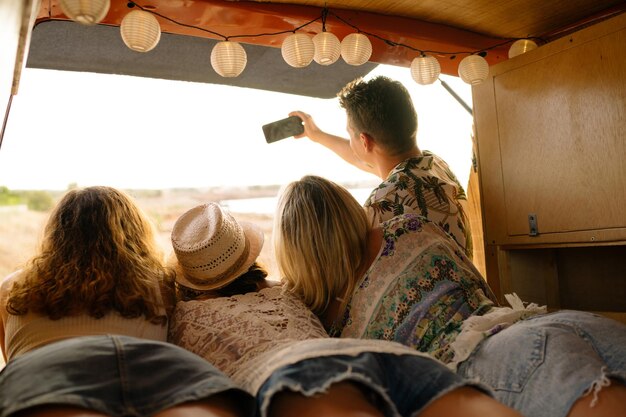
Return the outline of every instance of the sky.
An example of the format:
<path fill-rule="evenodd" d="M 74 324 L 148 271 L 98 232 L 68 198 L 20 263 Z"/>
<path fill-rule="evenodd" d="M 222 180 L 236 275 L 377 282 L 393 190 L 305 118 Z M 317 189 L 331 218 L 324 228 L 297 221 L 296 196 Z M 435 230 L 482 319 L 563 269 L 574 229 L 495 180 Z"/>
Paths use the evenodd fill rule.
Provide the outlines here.
<path fill-rule="evenodd" d="M 349 165 L 325 148 L 306 139 L 287 139 L 267 145 L 262 132 L 261 125 L 286 117 L 291 110 L 302 110 L 312 115 L 321 129 L 347 138 L 345 113 L 336 99 L 319 99 L 245 88 L 114 75 L 45 70 L 26 68 L 23 72 L 18 92 L 14 98 L 0 152 L 0 185 L 13 190 L 65 190 L 71 183 L 80 186 L 105 185 L 127 189 L 203 188 L 209 187 L 283 184 L 307 174 L 321 175 L 338 182 L 376 182 L 377 178 Z M 412 80 L 408 68 L 379 65 L 368 77 L 384 74 L 403 83 L 410 90 L 418 116 L 418 146 L 443 156 L 462 183 L 466 186 L 471 164 L 471 116 L 438 82 L 428 86 L 420 86 Z M 441 76 L 446 81 L 471 107 L 471 88 L 457 77 Z"/>

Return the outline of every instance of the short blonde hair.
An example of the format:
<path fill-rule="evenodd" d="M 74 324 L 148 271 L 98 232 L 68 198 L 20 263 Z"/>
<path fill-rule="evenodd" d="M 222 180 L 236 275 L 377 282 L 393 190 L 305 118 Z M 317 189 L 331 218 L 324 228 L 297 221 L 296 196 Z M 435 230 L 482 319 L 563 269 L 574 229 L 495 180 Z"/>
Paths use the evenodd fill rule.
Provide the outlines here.
<path fill-rule="evenodd" d="M 299 296 L 309 308 L 319 316 L 323 315 L 332 300 L 346 294 L 351 294 L 359 278 L 358 271 L 365 257 L 366 243 L 369 226 L 364 209 L 345 188 L 319 176 L 306 176 L 287 185 L 281 192 L 274 221 L 273 240 L 279 272 L 287 288 Z"/>

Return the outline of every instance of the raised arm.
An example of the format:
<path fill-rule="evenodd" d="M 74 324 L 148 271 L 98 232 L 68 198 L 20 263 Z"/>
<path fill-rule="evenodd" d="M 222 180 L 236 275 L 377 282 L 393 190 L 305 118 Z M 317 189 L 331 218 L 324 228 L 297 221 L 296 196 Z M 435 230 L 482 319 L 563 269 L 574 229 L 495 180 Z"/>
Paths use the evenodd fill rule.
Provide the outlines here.
<path fill-rule="evenodd" d="M 364 171 L 377 175 L 373 168 L 362 161 L 355 155 L 351 148 L 349 139 L 330 134 L 323 131 L 318 127 L 312 117 L 308 114 L 301 111 L 292 111 L 288 116 L 298 116 L 303 120 L 304 130 L 303 134 L 294 137 L 297 138 L 307 137 L 312 141 L 322 145 L 332 151 L 347 162 Z"/>

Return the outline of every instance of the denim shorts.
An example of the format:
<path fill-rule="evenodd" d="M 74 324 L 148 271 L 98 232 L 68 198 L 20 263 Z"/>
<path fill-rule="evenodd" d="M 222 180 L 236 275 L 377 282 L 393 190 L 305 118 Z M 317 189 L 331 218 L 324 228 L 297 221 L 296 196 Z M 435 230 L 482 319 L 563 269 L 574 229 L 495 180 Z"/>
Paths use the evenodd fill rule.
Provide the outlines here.
<path fill-rule="evenodd" d="M 273 396 L 286 390 L 300 393 L 308 397 L 324 392 L 334 383 L 349 381 L 355 383 L 370 401 L 388 417 L 401 417 L 415 416 L 434 400 L 455 389 L 465 386 L 472 386 L 491 396 L 488 389 L 481 384 L 463 379 L 439 362 L 424 356 L 404 355 L 375 352 L 364 352 L 355 356 L 347 355 L 326 356 L 303 360 L 291 365 L 284 366 L 275 371 L 263 384 L 256 395 L 261 417 L 267 417 L 270 404 Z"/>
<path fill-rule="evenodd" d="M 76 406 L 115 416 L 149 416 L 166 409 L 186 402 L 203 400 L 218 394 L 232 395 L 241 407 L 243 415 L 254 415 L 255 403 L 252 396 L 236 387 L 233 382 L 217 369 L 197 355 L 171 344 L 123 336 L 102 335 L 71 338 L 41 347 L 12 359 L 0 373 L 0 417 L 6 417 L 29 408 L 48 405 Z"/>
<path fill-rule="evenodd" d="M 589 313 L 577 311 L 561 311 L 553 313 L 536 316 L 518 322 L 481 342 L 468 359 L 459 365 L 456 373 L 467 378 L 474 378 L 488 385 L 493 389 L 496 399 L 520 412 L 527 417 L 565 417 L 577 399 L 584 395 L 591 395 L 596 400 L 599 391 L 610 383 L 626 384 L 626 325 L 610 319 Z"/>

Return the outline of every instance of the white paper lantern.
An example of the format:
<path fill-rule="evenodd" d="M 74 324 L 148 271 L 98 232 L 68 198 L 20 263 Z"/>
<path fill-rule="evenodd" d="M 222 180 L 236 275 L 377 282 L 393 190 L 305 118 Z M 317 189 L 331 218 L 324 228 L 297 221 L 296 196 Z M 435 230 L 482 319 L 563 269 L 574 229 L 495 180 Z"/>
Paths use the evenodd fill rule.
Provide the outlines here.
<path fill-rule="evenodd" d="M 338 38 L 333 34 L 329 32 L 321 32 L 314 36 L 313 40 L 315 48 L 314 59 L 319 65 L 329 65 L 337 61 L 341 53 L 341 44 Z"/>
<path fill-rule="evenodd" d="M 479 84 L 485 80 L 489 73 L 489 65 L 485 58 L 479 55 L 470 55 L 461 60 L 458 68 L 458 72 L 461 79 L 466 83 L 474 85 Z"/>
<path fill-rule="evenodd" d="M 441 68 L 438 61 L 434 56 L 428 55 L 421 55 L 421 56 L 414 58 L 410 67 L 412 77 L 418 84 L 425 85 L 432 84 L 438 79 L 441 72 Z"/>
<path fill-rule="evenodd" d="M 238 42 L 222 41 L 215 45 L 211 53 L 211 64 L 214 70 L 222 77 L 238 77 L 244 69 L 247 63 L 247 56 L 243 47 Z"/>
<path fill-rule="evenodd" d="M 341 42 L 341 56 L 347 64 L 357 66 L 366 63 L 370 59 L 372 52 L 372 45 L 368 37 L 361 33 L 353 33 L 346 36 Z"/>
<path fill-rule="evenodd" d="M 511 58 L 522 54 L 529 51 L 537 48 L 538 46 L 534 41 L 527 39 L 521 39 L 514 42 L 511 46 L 508 52 L 508 57 Z"/>
<path fill-rule="evenodd" d="M 297 68 L 307 67 L 312 61 L 315 53 L 315 46 L 310 36 L 302 33 L 295 33 L 285 39 L 281 47 L 281 51 L 283 58 L 288 65 Z"/>
<path fill-rule="evenodd" d="M 121 36 L 125 44 L 132 50 L 139 52 L 147 52 L 153 49 L 158 44 L 161 35 L 161 31 L 159 23 L 155 16 L 148 12 L 140 10 L 133 10 L 124 17 L 121 23 L 120 28 Z"/>
<path fill-rule="evenodd" d="M 59 4 L 63 13 L 72 20 L 85 25 L 91 25 L 96 24 L 102 21 L 108 12 L 110 7 L 110 0 L 60 0 Z"/>

